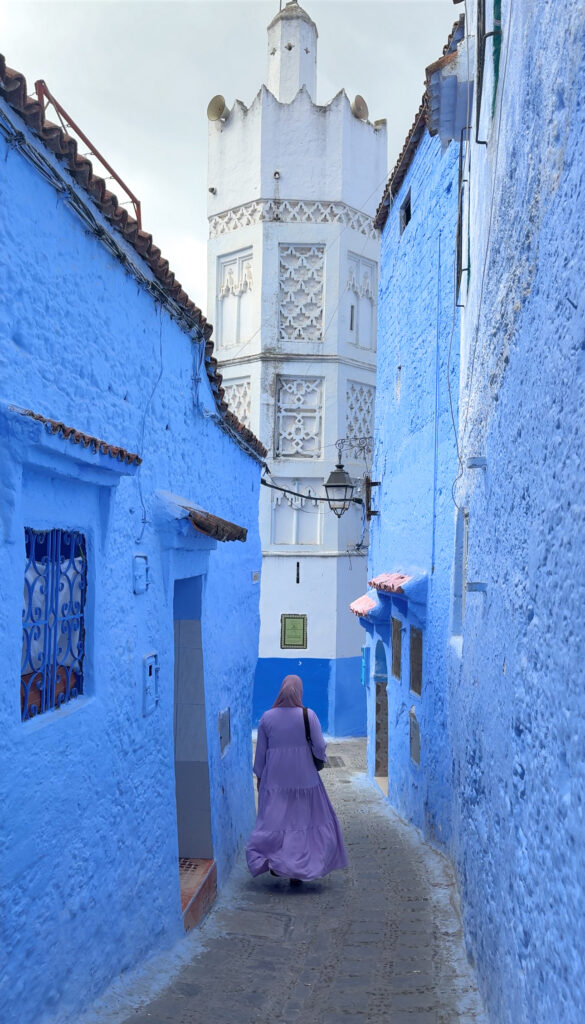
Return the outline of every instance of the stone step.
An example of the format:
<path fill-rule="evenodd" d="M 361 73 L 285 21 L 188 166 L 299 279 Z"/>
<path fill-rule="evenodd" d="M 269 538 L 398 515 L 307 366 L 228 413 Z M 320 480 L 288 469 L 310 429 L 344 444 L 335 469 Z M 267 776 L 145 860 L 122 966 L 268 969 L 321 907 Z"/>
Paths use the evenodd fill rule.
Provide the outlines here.
<path fill-rule="evenodd" d="M 194 859 L 180 858 L 179 862 L 181 902 L 185 932 L 189 931 L 195 927 L 209 911 L 217 896 L 217 872 L 215 860 L 209 859 Z"/>

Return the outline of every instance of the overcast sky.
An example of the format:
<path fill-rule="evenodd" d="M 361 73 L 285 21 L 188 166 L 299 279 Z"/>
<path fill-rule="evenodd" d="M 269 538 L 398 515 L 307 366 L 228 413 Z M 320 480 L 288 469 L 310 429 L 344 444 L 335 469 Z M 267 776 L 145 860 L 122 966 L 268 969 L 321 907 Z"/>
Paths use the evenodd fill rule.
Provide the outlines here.
<path fill-rule="evenodd" d="M 249 105 L 266 77 L 266 26 L 280 6 L 277 0 L 17 0 L 0 0 L 1 21 L 0 46 L 8 65 L 25 74 L 29 93 L 40 77 L 141 201 L 143 227 L 149 231 L 192 299 L 206 312 L 207 103 L 214 94 L 223 93 L 230 108 L 236 97 Z M 425 67 L 438 57 L 461 8 L 449 0 L 308 0 L 303 4 L 319 30 L 317 102 L 326 104 L 343 86 L 351 98 L 360 92 L 368 103 L 371 119 L 388 118 L 389 168 L 393 166 L 421 100 Z"/>

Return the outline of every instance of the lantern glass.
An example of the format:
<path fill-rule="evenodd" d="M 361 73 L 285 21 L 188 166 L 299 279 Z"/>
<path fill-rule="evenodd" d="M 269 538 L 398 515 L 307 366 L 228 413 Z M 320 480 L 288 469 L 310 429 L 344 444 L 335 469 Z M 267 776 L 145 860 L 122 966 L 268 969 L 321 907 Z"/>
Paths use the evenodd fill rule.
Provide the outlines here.
<path fill-rule="evenodd" d="M 341 463 L 338 463 L 330 475 L 324 486 L 329 507 L 337 517 L 341 517 L 349 507 L 353 496 L 354 486 L 351 479 Z"/>

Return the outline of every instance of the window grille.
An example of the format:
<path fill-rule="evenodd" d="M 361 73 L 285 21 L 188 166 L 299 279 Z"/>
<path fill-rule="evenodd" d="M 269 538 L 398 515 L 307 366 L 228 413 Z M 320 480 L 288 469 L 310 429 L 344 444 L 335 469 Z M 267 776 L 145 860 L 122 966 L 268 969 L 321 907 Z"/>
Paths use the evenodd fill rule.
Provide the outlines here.
<path fill-rule="evenodd" d="M 24 580 L 23 629 L 21 679 L 21 719 L 25 721 L 54 708 L 60 707 L 83 692 L 83 665 L 85 634 L 84 611 L 87 582 L 87 564 L 85 538 L 80 532 L 61 530 L 37 531 L 27 527 L 25 531 L 26 560 Z"/>
<path fill-rule="evenodd" d="M 399 680 L 401 679 L 402 639 L 402 629 L 400 620 L 392 616 L 392 675 Z"/>
<path fill-rule="evenodd" d="M 412 626 L 410 628 L 410 690 L 420 696 L 422 692 L 422 667 L 423 647 L 422 630 Z"/>

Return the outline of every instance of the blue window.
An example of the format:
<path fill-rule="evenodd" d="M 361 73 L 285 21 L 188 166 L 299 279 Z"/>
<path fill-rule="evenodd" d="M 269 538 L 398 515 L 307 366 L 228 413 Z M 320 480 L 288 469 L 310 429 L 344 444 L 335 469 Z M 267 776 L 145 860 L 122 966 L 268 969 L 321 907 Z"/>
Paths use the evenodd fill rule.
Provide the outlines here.
<path fill-rule="evenodd" d="M 37 531 L 27 527 L 25 531 L 26 561 L 24 581 L 23 632 L 21 678 L 21 716 L 24 721 L 63 705 L 83 692 L 84 612 L 87 583 L 87 564 L 85 538 L 80 532 L 61 530 Z"/>

